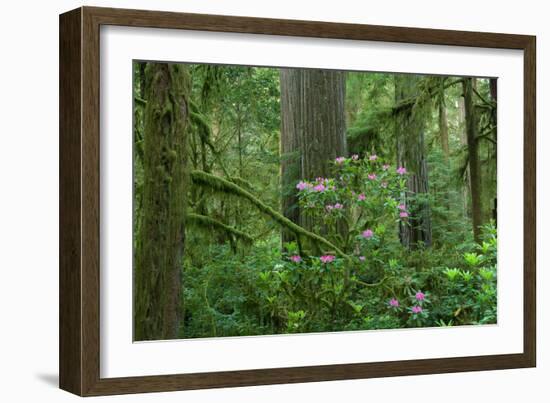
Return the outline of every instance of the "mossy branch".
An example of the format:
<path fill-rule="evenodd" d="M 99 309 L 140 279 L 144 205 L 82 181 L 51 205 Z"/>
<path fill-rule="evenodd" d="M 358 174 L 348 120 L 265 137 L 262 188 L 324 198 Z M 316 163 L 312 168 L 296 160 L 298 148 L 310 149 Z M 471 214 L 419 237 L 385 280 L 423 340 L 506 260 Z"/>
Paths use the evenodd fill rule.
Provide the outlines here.
<path fill-rule="evenodd" d="M 476 88 L 472 88 L 475 95 L 480 99 L 482 103 L 488 107 L 490 109 L 495 109 L 497 105 L 495 101 L 489 101 L 484 98 Z"/>
<path fill-rule="evenodd" d="M 309 238 L 318 243 L 323 245 L 332 251 L 341 256 L 349 259 L 349 256 L 344 253 L 341 249 L 326 239 L 301 227 L 285 217 L 281 214 L 241 187 L 223 178 L 201 171 L 191 171 L 191 178 L 195 184 L 207 186 L 217 191 L 228 193 L 245 198 L 263 213 L 269 216 L 280 225 L 287 228 L 298 236 L 303 236 Z"/>
<path fill-rule="evenodd" d="M 413 96 L 403 100 L 400 102 L 394 105 L 392 109 L 394 114 L 409 109 L 413 108 L 416 104 L 430 99 L 434 96 L 438 94 L 438 92 L 443 91 L 448 88 L 461 83 L 464 79 L 460 78 L 455 80 L 447 82 L 444 84 L 439 86 L 435 86 L 431 85 L 418 95 Z"/>
<path fill-rule="evenodd" d="M 134 99 L 135 103 L 140 105 L 144 107 L 147 105 L 147 101 L 145 99 L 138 97 L 140 96 L 135 96 Z"/>
<path fill-rule="evenodd" d="M 253 244 L 253 238 L 247 234 L 220 221 L 214 219 L 210 217 L 198 214 L 192 213 L 187 213 L 185 219 L 186 217 L 186 223 L 203 227 L 214 228 L 232 235 L 244 241 L 249 244 Z"/>
<path fill-rule="evenodd" d="M 254 185 L 249 181 L 237 176 L 232 176 L 228 178 L 229 181 L 243 188 L 246 188 L 251 191 L 254 191 L 255 189 Z"/>
<path fill-rule="evenodd" d="M 357 279 L 352 280 L 354 281 L 354 282 L 361 285 L 365 287 L 377 287 L 381 285 L 391 277 L 384 277 L 383 279 L 378 282 L 374 283 L 367 283 Z"/>

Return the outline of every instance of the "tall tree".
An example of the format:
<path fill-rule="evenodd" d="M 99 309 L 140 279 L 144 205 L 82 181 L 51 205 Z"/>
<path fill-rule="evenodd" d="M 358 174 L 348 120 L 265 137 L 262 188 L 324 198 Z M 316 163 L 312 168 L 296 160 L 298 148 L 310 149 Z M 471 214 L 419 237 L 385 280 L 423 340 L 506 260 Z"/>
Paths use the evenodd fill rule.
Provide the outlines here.
<path fill-rule="evenodd" d="M 468 155 L 470 179 L 470 189 L 473 231 L 475 240 L 479 242 L 480 232 L 480 227 L 482 224 L 482 208 L 480 167 L 478 153 L 477 130 L 477 115 L 474 100 L 474 82 L 475 78 L 463 78 L 463 89 L 465 112 L 466 135 L 467 139 Z"/>
<path fill-rule="evenodd" d="M 463 216 L 467 218 L 470 217 L 470 212 L 471 208 L 469 195 L 470 193 L 470 177 L 467 156 L 461 172 L 461 188 L 462 208 Z M 466 122 L 466 117 L 463 93 L 463 88 L 461 88 L 461 95 L 457 102 L 458 112 L 457 116 L 458 120 L 459 136 L 461 146 L 467 150 Z"/>
<path fill-rule="evenodd" d="M 177 338 L 180 324 L 182 292 L 181 275 L 185 233 L 184 222 L 186 203 L 186 185 L 188 181 L 186 144 L 187 140 L 189 79 L 186 66 L 177 64 L 149 63 L 145 70 L 145 92 L 146 104 L 144 118 L 143 169 L 144 174 L 142 212 L 141 224 L 136 237 L 135 254 L 135 305 L 134 336 L 136 340 L 152 340 Z"/>
<path fill-rule="evenodd" d="M 425 146 L 425 117 L 428 112 L 426 103 L 421 100 L 419 86 L 421 77 L 414 75 L 406 75 L 400 74 L 395 76 L 395 99 L 397 155 L 398 163 L 409 171 L 407 203 L 411 213 L 411 217 L 408 222 L 401 222 L 399 231 L 402 244 L 407 247 L 413 249 L 417 247 L 420 242 L 429 247 L 432 242 L 431 219 L 430 207 L 427 198 L 429 193 L 428 178 L 428 170 Z"/>
<path fill-rule="evenodd" d="M 441 146 L 447 162 L 448 162 L 450 153 L 449 148 L 449 129 L 448 124 L 447 111 L 445 99 L 445 88 L 444 86 L 445 82 L 445 78 L 440 78 L 440 87 L 438 92 L 437 101 L 438 111 L 439 133 L 440 140 Z"/>
<path fill-rule="evenodd" d="M 496 103 L 498 102 L 497 98 L 498 94 L 497 78 L 491 78 L 489 82 L 490 88 L 490 92 L 491 100 L 495 103 L 495 107 L 491 110 L 491 117 L 494 128 L 494 140 L 496 145 L 498 136 L 497 121 L 497 110 Z M 496 194 L 493 200 L 492 213 L 492 218 L 497 224 L 497 199 Z M 496 158 L 498 158 L 498 154 L 495 159 L 495 167 L 496 165 Z M 495 174 L 496 177 L 496 171 Z"/>
<path fill-rule="evenodd" d="M 327 177 L 330 173 L 330 162 L 339 156 L 347 156 L 345 113 L 345 73 L 337 71 L 310 69 L 280 69 L 281 104 L 281 131 L 280 150 L 282 158 L 281 169 L 282 193 L 282 211 L 286 217 L 307 228 L 311 227 L 306 217 L 301 216 L 298 208 L 295 185 L 300 178 L 313 179 L 317 177 Z M 290 235 L 283 233 L 283 241 L 291 240 Z"/>

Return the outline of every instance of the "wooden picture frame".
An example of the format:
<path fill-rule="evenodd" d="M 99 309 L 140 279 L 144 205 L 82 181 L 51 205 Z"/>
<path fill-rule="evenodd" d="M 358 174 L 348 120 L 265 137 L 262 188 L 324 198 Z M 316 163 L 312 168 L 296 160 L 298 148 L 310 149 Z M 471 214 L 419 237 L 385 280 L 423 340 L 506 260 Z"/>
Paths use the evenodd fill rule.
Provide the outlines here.
<path fill-rule="evenodd" d="M 320 22 L 287 20 L 87 7 L 82 7 L 60 15 L 60 337 L 60 388 L 81 396 L 101 395 L 320 381 L 534 367 L 536 363 L 536 291 L 535 287 L 536 251 L 536 149 L 535 145 L 536 79 L 536 48 L 534 36 Z M 100 226 L 99 117 L 100 29 L 102 25 L 160 28 L 342 39 L 522 50 L 524 54 L 524 238 L 523 353 L 496 355 L 282 368 L 115 378 L 100 378 L 100 285 L 99 268 Z"/>

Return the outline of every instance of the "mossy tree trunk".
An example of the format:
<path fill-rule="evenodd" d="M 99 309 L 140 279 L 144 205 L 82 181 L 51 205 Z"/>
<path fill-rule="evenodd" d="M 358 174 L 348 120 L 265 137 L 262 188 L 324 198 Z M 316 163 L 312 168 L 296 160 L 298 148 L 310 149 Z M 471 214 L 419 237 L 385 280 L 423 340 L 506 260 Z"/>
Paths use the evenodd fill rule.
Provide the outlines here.
<path fill-rule="evenodd" d="M 301 179 L 311 179 L 330 176 L 330 164 L 337 156 L 347 156 L 345 113 L 345 72 L 311 69 L 280 69 L 281 100 L 281 136 L 280 147 L 281 157 L 282 211 L 285 217 L 307 229 L 311 229 L 311 224 L 299 211 L 295 185 Z M 290 234 L 283 232 L 283 242 L 293 239 Z"/>
<path fill-rule="evenodd" d="M 145 70 L 145 96 L 147 103 L 144 115 L 144 132 L 143 165 L 144 178 L 143 191 L 142 221 L 136 237 L 135 254 L 135 273 L 134 340 L 145 340 L 173 339 L 178 337 L 182 307 L 182 293 L 181 274 L 185 235 L 186 188 L 188 183 L 187 152 L 186 148 L 187 140 L 189 77 L 184 65 L 157 63 L 149 63 Z"/>
<path fill-rule="evenodd" d="M 401 243 L 408 248 L 415 249 L 421 242 L 426 246 L 430 246 L 432 242 L 431 213 L 429 203 L 427 199 L 429 193 L 428 178 L 428 170 L 424 138 L 425 127 L 424 123 L 426 115 L 429 111 L 425 104 L 407 102 L 418 97 L 418 85 L 421 77 L 413 75 L 395 75 L 395 97 L 396 105 L 406 105 L 396 110 L 396 128 L 397 156 L 398 164 L 406 168 L 409 173 L 408 186 L 408 194 L 404 197 L 412 217 L 406 222 L 401 222 L 399 226 L 399 232 Z"/>
<path fill-rule="evenodd" d="M 480 237 L 480 227 L 482 224 L 482 206 L 481 183 L 481 173 L 478 153 L 477 128 L 477 115 L 474 102 L 474 78 L 463 78 L 463 93 L 464 97 L 466 133 L 468 152 L 469 169 L 470 179 L 471 208 L 473 232 L 475 241 L 479 241 Z"/>
<path fill-rule="evenodd" d="M 497 103 L 497 97 L 498 93 L 497 88 L 497 78 L 490 78 L 490 92 L 491 100 L 495 103 Z M 494 140 L 497 144 L 498 133 L 497 122 L 497 110 L 496 106 L 491 113 L 491 117 L 494 128 Z M 491 215 L 496 225 L 497 221 L 497 198 L 495 193 L 495 198 L 492 200 Z M 497 160 L 498 156 L 495 152 L 496 157 L 495 158 L 495 168 L 497 165 Z M 496 168 L 493 173 L 494 179 L 496 182 Z"/>

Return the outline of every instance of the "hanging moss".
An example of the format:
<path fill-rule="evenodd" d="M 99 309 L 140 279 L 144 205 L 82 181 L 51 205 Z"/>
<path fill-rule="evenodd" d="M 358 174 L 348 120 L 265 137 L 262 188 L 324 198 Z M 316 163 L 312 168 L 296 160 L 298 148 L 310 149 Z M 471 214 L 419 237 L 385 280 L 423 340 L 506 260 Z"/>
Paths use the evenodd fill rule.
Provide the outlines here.
<path fill-rule="evenodd" d="M 301 227 L 294 223 L 250 193 L 236 184 L 225 179 L 202 171 L 191 171 L 191 179 L 195 184 L 207 186 L 217 191 L 238 196 L 246 199 L 250 202 L 263 213 L 269 216 L 283 227 L 291 231 L 298 236 L 305 237 L 325 247 L 327 251 L 334 252 L 342 257 L 349 258 L 344 252 L 335 245 L 326 239 Z"/>

